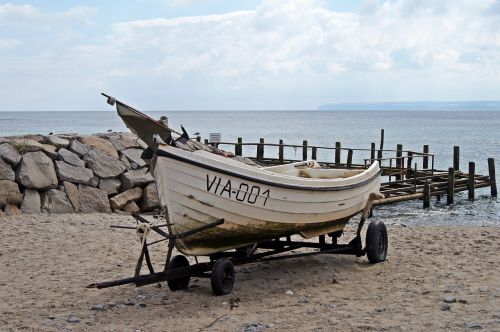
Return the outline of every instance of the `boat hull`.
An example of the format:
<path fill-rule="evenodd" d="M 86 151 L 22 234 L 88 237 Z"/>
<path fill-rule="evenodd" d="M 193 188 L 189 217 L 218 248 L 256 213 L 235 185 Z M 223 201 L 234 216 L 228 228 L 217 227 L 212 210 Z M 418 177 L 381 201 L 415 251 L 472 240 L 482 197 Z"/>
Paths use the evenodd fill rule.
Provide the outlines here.
<path fill-rule="evenodd" d="M 156 181 L 160 203 L 168 209 L 170 224 L 170 232 L 175 234 L 197 228 L 220 219 L 224 219 L 224 224 L 177 241 L 176 246 L 179 251 L 187 255 L 205 255 L 275 238 L 295 234 L 299 234 L 305 238 L 343 230 L 350 218 L 364 208 L 370 194 L 379 192 L 380 180 L 378 165 L 369 169 L 355 179 L 343 179 L 336 181 L 310 181 L 266 173 L 261 175 L 258 168 L 246 166 L 234 171 L 235 164 L 228 166 L 226 158 L 210 157 L 196 154 L 165 146 L 160 146 L 154 165 L 153 172 Z"/>

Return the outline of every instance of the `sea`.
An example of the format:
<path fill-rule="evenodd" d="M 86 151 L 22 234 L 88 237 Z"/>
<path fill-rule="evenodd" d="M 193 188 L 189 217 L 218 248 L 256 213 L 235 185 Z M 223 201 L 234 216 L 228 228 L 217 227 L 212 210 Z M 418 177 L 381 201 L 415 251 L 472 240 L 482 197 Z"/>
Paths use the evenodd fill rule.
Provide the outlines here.
<path fill-rule="evenodd" d="M 191 136 L 201 135 L 202 139 L 208 138 L 210 133 L 221 133 L 221 142 L 235 142 L 239 136 L 246 142 L 257 142 L 263 137 L 266 143 L 278 143 L 281 138 L 285 144 L 302 145 L 303 140 L 307 140 L 309 145 L 334 147 L 336 142 L 341 142 L 343 148 L 369 149 L 372 141 L 379 146 L 381 129 L 384 129 L 384 149 L 396 149 L 396 144 L 402 144 L 405 150 L 422 151 L 424 143 L 430 146 L 430 153 L 435 154 L 435 168 L 446 169 L 453 165 L 453 146 L 460 146 L 460 170 L 468 171 L 468 161 L 476 162 L 476 174 L 488 174 L 487 158 L 495 157 L 497 178 L 500 178 L 500 111 L 322 111 L 143 111 L 154 118 L 168 117 L 170 127 L 177 129 L 182 125 Z M 387 223 L 407 225 L 429 225 L 500 226 L 500 200 L 491 197 L 489 187 L 476 190 L 476 201 L 469 202 L 466 192 L 458 193 L 453 206 L 446 206 L 446 198 L 437 203 L 434 198 L 429 209 L 423 209 L 421 200 L 377 207 L 374 212 L 374 218 L 381 218 Z M 111 131 L 129 131 L 115 112 L 108 111 L 28 112 L 0 112 L 0 137 L 25 134 L 73 133 L 84 134 L 101 133 Z M 335 156 L 333 150 L 319 149 L 317 159 L 321 161 L 332 161 Z M 302 159 L 302 148 L 286 148 L 285 158 Z M 363 158 L 369 158 L 369 151 L 354 151 L 353 162 L 363 162 Z M 266 148 L 265 157 L 277 157 L 277 148 Z M 255 155 L 255 147 L 244 147 L 243 155 Z M 220 145 L 224 149 L 233 151 L 234 147 L 230 145 Z M 342 160 L 348 156 L 344 150 Z"/>

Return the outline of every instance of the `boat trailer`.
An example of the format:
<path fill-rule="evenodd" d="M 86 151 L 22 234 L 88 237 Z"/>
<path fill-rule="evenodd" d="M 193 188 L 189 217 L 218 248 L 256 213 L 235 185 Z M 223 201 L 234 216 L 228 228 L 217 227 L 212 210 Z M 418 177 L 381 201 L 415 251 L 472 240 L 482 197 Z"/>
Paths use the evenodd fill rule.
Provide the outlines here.
<path fill-rule="evenodd" d="M 381 221 L 374 221 L 369 224 L 366 235 L 366 246 L 362 247 L 361 232 L 365 221 L 371 213 L 372 198 L 363 211 L 357 230 L 356 236 L 347 244 L 337 244 L 337 239 L 342 235 L 343 231 L 328 234 L 331 239 L 331 243 L 327 243 L 325 235 L 320 235 L 317 242 L 294 241 L 288 236 L 254 244 L 230 251 L 219 252 L 209 256 L 209 262 L 199 262 L 195 256 L 196 263 L 191 266 L 185 255 L 178 255 L 172 256 L 176 240 L 190 236 L 225 223 L 222 219 L 192 230 L 177 234 L 170 234 L 161 229 L 169 224 L 154 225 L 138 214 L 133 215 L 137 222 L 138 227 L 128 226 L 110 226 L 116 228 L 135 229 L 142 238 L 142 249 L 135 268 L 135 273 L 133 277 L 90 284 L 86 288 L 105 288 L 129 284 L 141 286 L 167 281 L 170 290 L 175 291 L 188 288 L 191 277 L 210 278 L 213 292 L 216 296 L 229 294 L 233 288 L 235 277 L 234 266 L 257 262 L 270 261 L 324 254 L 337 254 L 354 255 L 358 258 L 366 254 L 370 263 L 377 263 L 385 261 L 388 247 L 388 239 L 386 225 Z M 168 241 L 168 250 L 163 270 L 158 272 L 154 271 L 149 252 L 148 247 L 163 241 Z M 164 238 L 148 243 L 146 237 L 149 231 L 153 231 Z M 298 253 L 282 254 L 302 248 L 316 249 L 316 251 Z M 150 274 L 140 274 L 145 259 Z"/>

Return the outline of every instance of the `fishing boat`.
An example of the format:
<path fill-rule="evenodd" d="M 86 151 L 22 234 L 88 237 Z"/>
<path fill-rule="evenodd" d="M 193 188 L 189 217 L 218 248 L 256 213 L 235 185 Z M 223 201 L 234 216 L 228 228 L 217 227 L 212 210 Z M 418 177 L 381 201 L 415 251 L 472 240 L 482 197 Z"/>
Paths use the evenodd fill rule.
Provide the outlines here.
<path fill-rule="evenodd" d="M 380 169 L 377 161 L 366 170 L 322 169 L 315 160 L 284 165 L 261 168 L 252 166 L 201 150 L 192 152 L 161 144 L 156 151 L 157 155 L 153 171 L 161 204 L 168 208 L 172 234 L 188 231 L 221 219 L 226 220 L 223 224 L 206 231 L 181 240 L 177 242 L 177 249 L 187 255 L 206 255 L 279 237 L 298 234 L 305 238 L 342 231 L 350 218 L 364 208 L 371 194 L 380 192 Z"/>
<path fill-rule="evenodd" d="M 367 169 L 342 169 L 322 168 L 317 161 L 312 160 L 268 167 L 259 166 L 250 160 L 191 139 L 182 126 L 182 134 L 173 130 L 164 122 L 155 120 L 127 105 L 105 94 L 110 105 L 116 105 L 117 112 L 130 130 L 148 145 L 143 157 L 150 160 L 160 202 L 167 212 L 166 223 L 159 225 L 136 213 L 136 227 L 118 225 L 113 227 L 135 229 L 141 240 L 142 246 L 133 277 L 90 284 L 88 288 L 104 288 L 134 283 L 137 287 L 166 280 L 171 291 L 187 288 L 191 277 L 209 277 L 215 295 L 227 295 L 232 291 L 235 278 L 234 266 L 259 261 L 266 261 L 323 254 L 346 254 L 360 256 L 367 255 L 371 264 L 386 260 L 388 242 L 387 231 L 383 221 L 371 221 L 366 232 L 366 247 L 362 245 L 361 230 L 370 213 L 373 201 L 382 197 L 379 191 L 381 170 L 376 160 Z M 168 241 L 168 251 L 162 272 L 155 272 L 149 253 L 149 246 L 164 240 Z M 362 210 L 355 238 L 346 244 L 336 243 L 349 220 Z M 299 235 L 306 239 L 318 236 L 319 242 L 293 240 L 292 235 Z M 163 238 L 148 243 L 147 236 L 151 230 Z M 141 275 L 140 270 L 145 258 L 150 274 Z M 185 255 L 195 256 L 196 264 L 191 265 Z M 292 253 L 299 248 L 315 249 L 315 251 Z M 199 262 L 197 256 L 208 256 L 208 262 Z M 173 255 L 174 247 L 183 254 Z M 326 241 L 327 233 L 331 238 L 331 244 Z M 168 227 L 168 232 L 163 231 L 162 227 Z"/>

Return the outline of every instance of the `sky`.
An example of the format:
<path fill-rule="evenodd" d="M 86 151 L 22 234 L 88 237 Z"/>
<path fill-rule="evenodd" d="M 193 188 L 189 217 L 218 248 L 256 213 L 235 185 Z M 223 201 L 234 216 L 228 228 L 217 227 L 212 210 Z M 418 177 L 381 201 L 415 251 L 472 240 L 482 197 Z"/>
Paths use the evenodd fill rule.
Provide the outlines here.
<path fill-rule="evenodd" d="M 298 110 L 317 109 L 321 104 L 356 102 L 500 100 L 500 0 L 399 0 L 319 1 L 311 0 L 289 1 L 267 0 L 138 0 L 128 1 L 29 0 L 23 1 L 0 2 L 0 111 L 78 111 L 107 110 L 101 92 L 105 92 L 122 101 L 146 110 Z"/>

